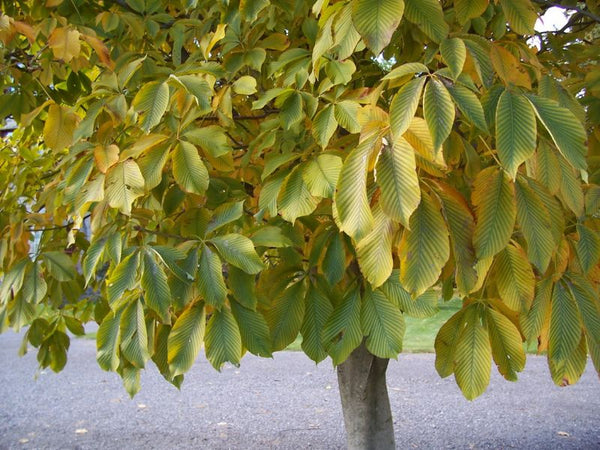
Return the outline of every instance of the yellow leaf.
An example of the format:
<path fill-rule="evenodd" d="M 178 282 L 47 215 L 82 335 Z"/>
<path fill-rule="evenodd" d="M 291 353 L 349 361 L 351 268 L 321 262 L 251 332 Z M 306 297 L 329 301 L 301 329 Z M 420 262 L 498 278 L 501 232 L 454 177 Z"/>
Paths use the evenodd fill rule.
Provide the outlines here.
<path fill-rule="evenodd" d="M 102 41 L 96 37 L 81 34 L 81 39 L 87 42 L 93 49 L 102 63 L 111 69 L 115 68 L 114 67 L 114 63 L 110 56 L 110 52 L 106 45 Z"/>
<path fill-rule="evenodd" d="M 80 117 L 68 109 L 58 105 L 54 104 L 49 107 L 48 114 L 43 130 L 43 136 L 46 145 L 53 150 L 58 151 L 70 146 L 73 142 L 73 133 L 79 122 Z"/>
<path fill-rule="evenodd" d="M 100 145 L 94 148 L 94 158 L 97 166 L 100 171 L 105 174 L 108 169 L 119 161 L 119 149 L 116 145 L 112 144 L 107 146 Z"/>
<path fill-rule="evenodd" d="M 36 39 L 37 34 L 33 27 L 27 23 L 18 21 L 14 21 L 13 24 L 15 31 L 26 36 L 30 43 L 34 43 Z"/>
<path fill-rule="evenodd" d="M 225 31 L 227 24 L 218 24 L 216 30 L 207 45 L 203 50 L 203 55 L 205 59 L 209 60 L 211 50 L 213 49 L 217 42 L 225 37 Z"/>
<path fill-rule="evenodd" d="M 62 60 L 65 62 L 69 62 L 80 54 L 81 49 L 80 40 L 79 42 L 80 34 L 78 31 L 69 29 L 65 27 L 57 28 L 49 35 L 48 44 L 52 50 L 55 58 Z"/>
<path fill-rule="evenodd" d="M 524 87 L 531 90 L 531 80 L 528 74 L 517 58 L 508 50 L 498 45 L 492 45 L 490 52 L 490 58 L 495 71 L 504 83 Z"/>

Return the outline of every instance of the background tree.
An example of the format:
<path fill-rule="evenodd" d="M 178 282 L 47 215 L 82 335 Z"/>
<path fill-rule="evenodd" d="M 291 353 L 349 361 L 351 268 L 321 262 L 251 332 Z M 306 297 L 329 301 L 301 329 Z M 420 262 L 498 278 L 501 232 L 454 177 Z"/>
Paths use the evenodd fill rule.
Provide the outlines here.
<path fill-rule="evenodd" d="M 60 371 L 66 364 L 69 334 L 82 335 L 84 322 L 99 322 L 97 363 L 104 369 L 118 372 L 131 396 L 138 392 L 140 372 L 151 359 L 168 381 L 179 387 L 202 347 L 216 370 L 226 362 L 238 364 L 246 351 L 265 357 L 286 347 L 301 333 L 303 351 L 317 363 L 329 357 L 337 367 L 350 448 L 393 447 L 394 437 L 385 384 L 387 361 L 402 351 L 403 314 L 422 317 L 434 314 L 439 297 L 461 296 L 464 307 L 442 327 L 436 340 L 436 368 L 443 378 L 452 374 L 468 400 L 480 395 L 488 385 L 492 359 L 503 377 L 514 381 L 525 363 L 524 341 L 547 353 L 551 376 L 559 386 L 577 382 L 589 356 L 600 371 L 599 234 L 600 73 L 597 69 L 600 10 L 596 2 L 555 2 L 519 0 L 364 0 L 307 2 L 302 0 L 103 0 L 1 1 L 2 80 L 1 117 L 16 125 L 1 147 L 0 330 L 27 326 L 23 347 L 37 347 L 40 366 Z M 538 33 L 539 52 L 528 40 L 538 15 L 552 5 L 571 13 L 568 25 L 556 32 Z"/>

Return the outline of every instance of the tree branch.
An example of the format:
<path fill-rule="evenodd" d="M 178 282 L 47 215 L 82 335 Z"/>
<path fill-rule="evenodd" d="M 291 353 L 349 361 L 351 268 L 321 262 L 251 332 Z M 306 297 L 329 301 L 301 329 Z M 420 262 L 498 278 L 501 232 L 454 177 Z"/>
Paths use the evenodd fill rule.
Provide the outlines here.
<path fill-rule="evenodd" d="M 587 10 L 587 9 L 576 6 L 564 5 L 560 3 L 551 1 L 543 0 L 531 0 L 535 3 L 542 6 L 551 7 L 555 7 L 560 8 L 565 10 L 574 11 L 593 20 L 598 23 L 600 23 L 600 16 L 597 15 Z"/>

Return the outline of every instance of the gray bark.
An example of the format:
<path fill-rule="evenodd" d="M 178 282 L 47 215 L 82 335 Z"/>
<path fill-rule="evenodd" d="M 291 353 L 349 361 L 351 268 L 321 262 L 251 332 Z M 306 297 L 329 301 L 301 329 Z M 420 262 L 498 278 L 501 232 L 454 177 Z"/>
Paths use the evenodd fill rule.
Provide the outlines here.
<path fill-rule="evenodd" d="M 369 353 L 363 342 L 349 357 L 345 362 L 339 365 L 337 371 L 339 388 L 349 450 L 364 450 L 369 449 L 386 450 L 395 448 L 393 422 L 387 389 L 386 378 L 386 372 L 389 360 L 376 357 Z"/>

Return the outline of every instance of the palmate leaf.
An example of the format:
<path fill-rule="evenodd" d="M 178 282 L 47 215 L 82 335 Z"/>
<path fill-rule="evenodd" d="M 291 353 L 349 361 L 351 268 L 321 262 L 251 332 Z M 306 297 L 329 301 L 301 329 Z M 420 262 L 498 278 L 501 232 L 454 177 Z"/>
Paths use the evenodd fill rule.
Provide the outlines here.
<path fill-rule="evenodd" d="M 242 344 L 248 351 L 258 356 L 265 357 L 271 357 L 271 339 L 269 327 L 265 319 L 261 313 L 249 309 L 235 301 L 230 301 L 231 310 L 239 328 Z"/>
<path fill-rule="evenodd" d="M 305 310 L 305 303 L 306 283 L 302 281 L 298 281 L 285 289 L 273 302 L 271 306 L 267 311 L 265 317 L 271 331 L 272 345 L 273 351 L 283 350 L 296 339 L 301 328 L 303 321 Z"/>
<path fill-rule="evenodd" d="M 121 332 L 120 324 L 122 309 L 118 311 L 110 311 L 104 318 L 98 329 L 96 340 L 97 342 L 97 362 L 102 369 L 108 371 L 116 371 L 119 365 L 120 359 L 119 345 Z"/>
<path fill-rule="evenodd" d="M 204 336 L 206 321 L 204 304 L 201 302 L 192 305 L 188 308 L 179 316 L 170 332 L 168 339 L 168 359 L 169 369 L 173 377 L 175 377 L 188 371 L 194 362 L 201 348 Z"/>
<path fill-rule="evenodd" d="M 455 107 L 448 90 L 441 81 L 435 78 L 431 78 L 425 88 L 423 103 L 423 110 L 425 119 L 433 140 L 433 145 L 436 152 L 440 150 L 443 143 L 450 134 L 453 124 L 455 116 Z M 435 0 L 438 5 L 440 4 Z"/>
<path fill-rule="evenodd" d="M 374 226 L 370 233 L 356 244 L 356 250 L 357 258 L 361 271 L 373 288 L 377 288 L 387 280 L 393 269 L 393 262 L 392 249 L 394 237 L 398 229 L 397 224 L 386 215 L 378 205 L 374 211 Z"/>
<path fill-rule="evenodd" d="M 456 268 L 455 279 L 458 290 L 464 294 L 471 292 L 477 281 L 477 274 L 474 268 L 476 260 L 472 238 L 475 226 L 474 217 L 466 201 L 459 192 L 450 186 L 440 182 L 436 182 L 437 193 L 440 198 L 442 206 L 442 211 L 448 227 Z"/>
<path fill-rule="evenodd" d="M 212 217 L 208 223 L 206 229 L 207 233 L 210 233 L 225 225 L 237 220 L 243 215 L 243 207 L 244 201 L 243 201 L 225 203 L 216 208 L 213 212 Z"/>
<path fill-rule="evenodd" d="M 363 301 L 361 313 L 361 319 L 363 332 L 366 337 L 366 346 L 370 353 L 381 358 L 396 358 L 402 349 L 402 342 L 405 329 L 404 318 L 400 312 L 386 297 L 383 293 L 377 290 L 373 291 L 369 289 L 365 294 Z"/>
<path fill-rule="evenodd" d="M 154 258 L 149 252 L 144 252 L 144 270 L 141 279 L 141 285 L 144 290 L 144 299 L 147 306 L 157 313 L 162 323 L 170 324 L 169 308 L 171 300 L 171 294 L 168 283 L 167 275 L 161 266 L 157 264 Z"/>
<path fill-rule="evenodd" d="M 405 314 L 411 317 L 420 318 L 424 318 L 431 317 L 439 311 L 437 306 L 439 294 L 433 290 L 429 290 L 414 299 L 411 296 L 403 287 L 400 282 L 399 275 L 400 273 L 398 269 L 394 269 L 387 281 L 376 290 L 382 293 L 396 308 L 398 308 Z"/>
<path fill-rule="evenodd" d="M 333 311 L 333 307 L 325 289 L 325 284 L 322 279 L 317 278 L 316 282 L 312 282 L 309 286 L 306 296 L 306 306 L 303 323 L 300 331 L 302 335 L 302 349 L 310 359 L 318 363 L 327 357 L 327 353 L 324 340 L 324 326 Z"/>
<path fill-rule="evenodd" d="M 525 356 L 520 333 L 516 326 L 505 316 L 501 313 L 490 308 L 487 308 L 487 325 L 493 358 L 497 366 L 500 373 L 509 381 L 517 381 L 517 372 L 522 371 L 525 365 Z"/>
<path fill-rule="evenodd" d="M 516 188 L 517 220 L 525 237 L 527 244 L 527 254 L 529 259 L 542 273 L 546 271 L 553 253 L 556 246 L 551 230 L 550 215 L 542 201 L 533 189 L 531 189 L 527 183 L 521 179 L 517 179 Z"/>
<path fill-rule="evenodd" d="M 498 156 L 501 162 L 514 180 L 518 167 L 533 155 L 536 147 L 536 136 L 537 136 L 535 115 L 532 107 L 525 97 L 507 90 L 502 93 L 499 99 L 496 111 L 496 141 Z"/>
<path fill-rule="evenodd" d="M 240 234 L 232 233 L 212 238 L 209 242 L 215 245 L 221 257 L 231 264 L 241 269 L 248 274 L 255 274 L 261 271 L 265 267 L 254 249 L 254 245 L 250 239 Z"/>
<path fill-rule="evenodd" d="M 421 195 L 416 168 L 414 149 L 404 138 L 398 137 L 391 147 L 385 146 L 379 157 L 376 168 L 376 178 L 381 190 L 381 208 L 390 218 L 408 227 L 410 217 L 420 203 Z"/>
<path fill-rule="evenodd" d="M 405 16 L 410 22 L 414 23 L 430 38 L 435 42 L 440 43 L 443 39 L 447 37 L 450 28 L 444 18 L 444 14 L 439 0 L 406 0 Z"/>
<path fill-rule="evenodd" d="M 464 327 L 458 339 L 454 356 L 455 360 L 454 372 L 456 381 L 464 395 L 468 400 L 472 400 L 482 394 L 489 384 L 491 367 L 491 350 L 488 332 L 481 322 L 480 313 L 481 306 L 477 304 L 473 304 L 465 310 L 463 318 Z"/>
<path fill-rule="evenodd" d="M 535 282 L 534 274 L 523 250 L 515 245 L 509 245 L 496 256 L 495 267 L 497 288 L 502 299 L 508 307 L 517 312 L 524 312 L 528 311 L 534 298 Z"/>
<path fill-rule="evenodd" d="M 377 136 L 370 136 L 362 142 L 347 156 L 339 176 L 337 188 L 334 198 L 335 204 L 341 225 L 340 229 L 358 241 L 368 234 L 373 225 L 373 218 L 367 194 L 367 179 L 368 161 L 377 144 Z"/>
<path fill-rule="evenodd" d="M 352 19 L 354 26 L 365 42 L 368 48 L 377 56 L 389 43 L 402 18 L 404 10 L 404 0 L 352 0 Z"/>
<path fill-rule="evenodd" d="M 461 309 L 450 318 L 447 322 L 443 324 L 436 336 L 434 345 L 436 354 L 435 366 L 439 375 L 444 378 L 452 374 L 454 370 L 454 363 L 457 344 L 460 336 L 464 327 L 464 323 L 463 319 L 465 310 Z"/>
<path fill-rule="evenodd" d="M 569 109 L 560 106 L 553 100 L 529 94 L 527 98 L 533 107 L 537 116 L 540 120 L 552 138 L 560 152 L 575 169 L 586 170 L 587 168 L 586 155 L 587 151 L 586 142 L 586 132 L 582 125 Z"/>
<path fill-rule="evenodd" d="M 449 257 L 448 231 L 438 206 L 429 195 L 423 192 L 420 205 L 413 214 L 410 220 L 410 229 L 405 229 L 399 249 L 400 267 L 400 280 L 406 290 L 417 295 L 423 292 L 437 281 L 442 269 Z"/>
<path fill-rule="evenodd" d="M 148 349 L 148 338 L 143 308 L 140 300 L 136 299 L 127 306 L 122 313 L 120 322 L 121 332 L 120 347 L 122 356 L 136 368 L 144 368 L 146 362 L 150 357 Z"/>
<path fill-rule="evenodd" d="M 471 202 L 475 205 L 477 221 L 473 237 L 473 241 L 478 258 L 485 258 L 493 256 L 505 247 L 512 234 L 516 217 L 516 203 L 513 184 L 505 173 L 492 167 L 480 171 L 474 183 Z"/>
<path fill-rule="evenodd" d="M 334 365 L 336 366 L 345 361 L 352 351 L 360 345 L 362 341 L 363 335 L 361 328 L 361 300 L 359 290 L 357 286 L 352 286 L 346 293 L 342 301 L 334 310 L 325 324 L 323 331 L 323 340 Z"/>
<path fill-rule="evenodd" d="M 393 98 L 390 107 L 390 129 L 396 142 L 408 128 L 418 108 L 426 77 L 420 77 L 412 80 L 403 86 Z"/>
<path fill-rule="evenodd" d="M 138 92 L 133 100 L 132 105 L 138 113 L 142 111 L 143 115 L 141 127 L 147 134 L 159 123 L 167 109 L 169 101 L 169 85 L 165 82 L 154 81 L 144 85 Z"/>
<path fill-rule="evenodd" d="M 172 154 L 173 168 L 173 175 L 178 184 L 183 191 L 200 195 L 204 194 L 208 188 L 209 182 L 209 175 L 207 170 L 198 153 L 197 149 L 194 145 L 184 141 L 180 141 L 176 147 Z"/>
<path fill-rule="evenodd" d="M 577 306 L 568 288 L 560 281 L 554 284 L 551 307 L 551 314 L 548 347 L 548 354 L 549 360 L 558 365 L 563 364 L 568 361 L 580 342 L 582 333 L 582 326 L 578 311 Z"/>
<path fill-rule="evenodd" d="M 222 308 L 219 310 L 215 310 L 212 314 L 207 325 L 205 338 L 206 350 L 206 357 L 214 368 L 220 371 L 223 364 L 227 361 L 238 366 L 242 353 L 242 342 L 239 328 L 231 312 L 228 308 Z"/>

